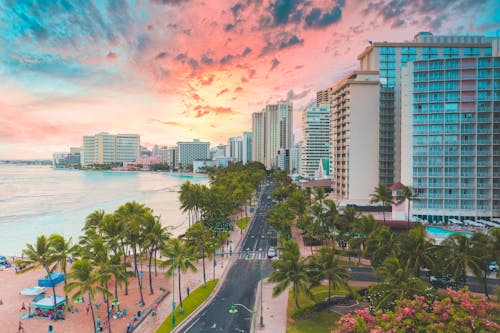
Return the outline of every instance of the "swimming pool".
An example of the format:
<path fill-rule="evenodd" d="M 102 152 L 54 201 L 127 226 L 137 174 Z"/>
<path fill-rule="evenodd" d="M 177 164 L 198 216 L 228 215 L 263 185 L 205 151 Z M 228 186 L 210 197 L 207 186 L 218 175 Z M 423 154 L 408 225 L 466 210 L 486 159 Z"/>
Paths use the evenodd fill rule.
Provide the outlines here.
<path fill-rule="evenodd" d="M 467 237 L 471 237 L 473 235 L 472 234 L 465 232 L 457 231 L 453 231 L 433 226 L 427 226 L 426 229 L 428 236 L 432 238 L 442 240 L 453 234 L 459 234 L 463 235 Z"/>

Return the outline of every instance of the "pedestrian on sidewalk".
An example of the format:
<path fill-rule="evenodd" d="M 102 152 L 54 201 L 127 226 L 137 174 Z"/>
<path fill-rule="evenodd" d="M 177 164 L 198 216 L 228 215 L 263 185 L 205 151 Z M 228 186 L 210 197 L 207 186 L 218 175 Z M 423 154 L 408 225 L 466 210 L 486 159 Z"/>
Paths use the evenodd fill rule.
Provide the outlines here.
<path fill-rule="evenodd" d="M 190 293 L 190 289 L 188 286 L 187 288 L 187 295 L 188 297 Z"/>

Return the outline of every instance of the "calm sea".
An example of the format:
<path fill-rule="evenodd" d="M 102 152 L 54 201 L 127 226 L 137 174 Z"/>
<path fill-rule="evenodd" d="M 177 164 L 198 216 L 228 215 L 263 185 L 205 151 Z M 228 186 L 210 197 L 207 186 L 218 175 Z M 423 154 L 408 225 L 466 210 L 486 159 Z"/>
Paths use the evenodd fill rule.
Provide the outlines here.
<path fill-rule="evenodd" d="M 173 234 L 180 234 L 187 228 L 188 218 L 179 211 L 178 190 L 185 181 L 207 184 L 208 178 L 201 176 L 192 176 L 150 172 L 106 172 L 54 169 L 49 166 L 36 166 L 0 164 L 0 255 L 19 255 L 27 243 L 33 243 L 38 235 L 43 234 L 59 233 L 77 240 L 86 217 L 96 209 L 103 209 L 107 212 L 112 212 L 125 202 L 134 200 L 153 209 L 155 215 L 160 216 L 162 224 L 175 227 Z"/>

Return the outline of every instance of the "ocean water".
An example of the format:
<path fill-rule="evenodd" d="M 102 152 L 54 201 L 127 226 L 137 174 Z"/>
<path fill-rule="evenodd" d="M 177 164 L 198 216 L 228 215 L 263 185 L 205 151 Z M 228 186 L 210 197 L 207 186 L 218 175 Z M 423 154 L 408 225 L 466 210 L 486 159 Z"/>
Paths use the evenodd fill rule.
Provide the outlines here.
<path fill-rule="evenodd" d="M 27 243 L 33 243 L 38 235 L 43 234 L 59 233 L 76 241 L 81 232 L 86 217 L 98 208 L 110 213 L 126 202 L 135 200 L 153 209 L 154 214 L 160 217 L 162 224 L 174 227 L 173 234 L 181 234 L 188 227 L 188 217 L 179 211 L 178 190 L 184 182 L 208 184 L 208 177 L 183 175 L 155 172 L 139 172 L 85 171 L 66 169 L 55 169 L 49 166 L 10 165 L 0 163 L 0 255 L 19 255 Z"/>

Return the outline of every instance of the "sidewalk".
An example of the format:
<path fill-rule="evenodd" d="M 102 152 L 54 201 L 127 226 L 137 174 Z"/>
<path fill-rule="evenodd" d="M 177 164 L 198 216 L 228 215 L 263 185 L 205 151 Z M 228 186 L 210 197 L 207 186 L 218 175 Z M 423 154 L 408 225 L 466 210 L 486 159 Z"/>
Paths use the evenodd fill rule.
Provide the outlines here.
<path fill-rule="evenodd" d="M 287 319 L 287 309 L 289 290 L 288 288 L 275 298 L 272 297 L 272 292 L 275 284 L 269 282 L 265 278 L 263 285 L 262 295 L 263 319 L 264 327 L 260 327 L 261 306 L 260 289 L 261 285 L 259 282 L 258 286 L 254 308 L 257 310 L 256 327 L 256 331 L 264 333 L 286 333 Z M 253 326 L 250 331 L 253 332 Z"/>

